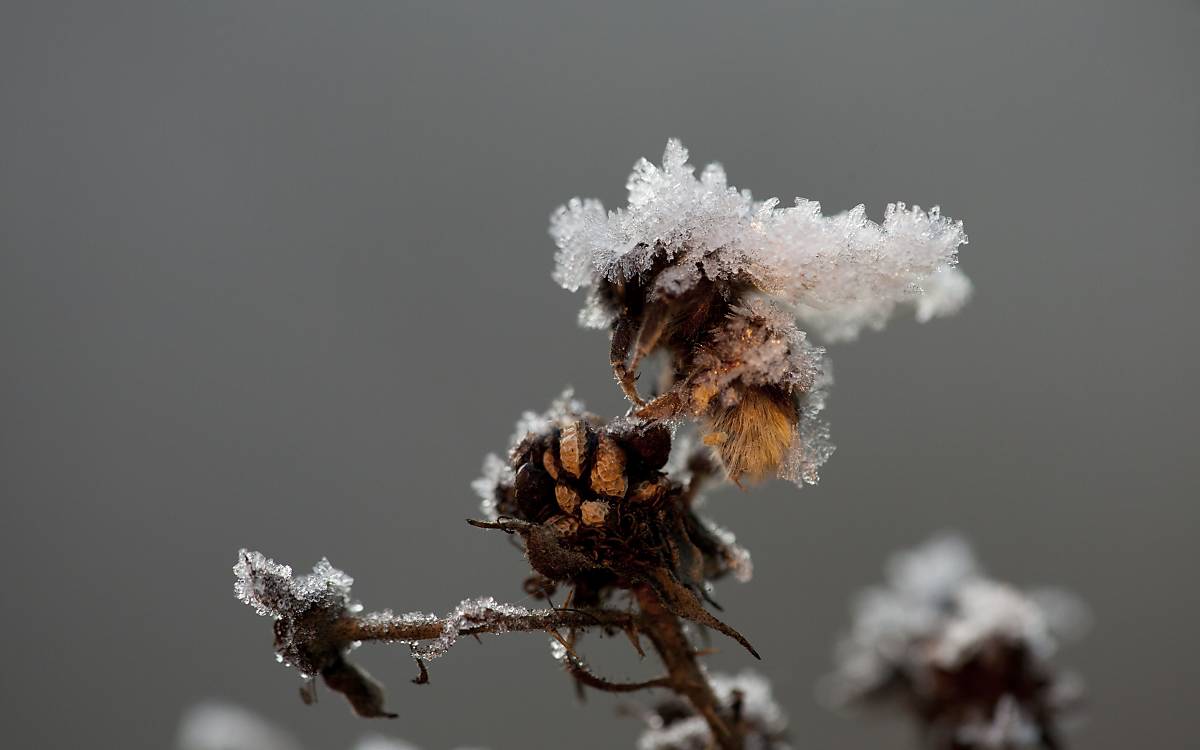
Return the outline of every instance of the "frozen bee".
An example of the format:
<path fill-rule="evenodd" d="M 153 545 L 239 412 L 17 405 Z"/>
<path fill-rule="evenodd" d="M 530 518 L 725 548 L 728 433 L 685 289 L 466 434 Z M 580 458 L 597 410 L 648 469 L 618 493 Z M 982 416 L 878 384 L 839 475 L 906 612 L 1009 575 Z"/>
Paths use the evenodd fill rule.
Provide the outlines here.
<path fill-rule="evenodd" d="M 568 291 L 590 290 L 578 322 L 587 328 L 612 328 L 611 363 L 619 384 L 641 417 L 687 417 L 701 422 L 707 440 L 734 482 L 774 472 L 801 485 L 817 481 L 817 469 L 832 452 L 825 426 L 816 417 L 821 408 L 820 349 L 807 345 L 797 323 L 831 341 L 851 339 L 866 328 L 879 329 L 898 308 L 913 306 L 920 321 L 955 312 L 967 299 L 971 284 L 957 268 L 957 248 L 967 241 L 961 222 L 902 203 L 889 204 L 880 223 L 869 220 L 862 205 L 841 214 L 825 215 L 816 201 L 797 198 L 793 206 L 781 207 L 777 199 L 754 200 L 749 191 L 731 186 L 721 165 L 712 163 L 697 173 L 683 144 L 672 138 L 664 150 L 661 166 L 639 158 L 627 180 L 628 204 L 610 211 L 598 200 L 574 198 L 551 214 L 550 232 L 556 243 L 554 279 Z M 645 359 L 656 352 L 666 355 L 664 382 L 648 404 L 639 392 L 637 376 Z"/>
<path fill-rule="evenodd" d="M 642 418 L 663 420 L 686 415 L 700 420 L 706 429 L 704 441 L 716 451 L 730 479 L 756 481 L 781 469 L 796 441 L 805 399 L 820 373 L 821 350 L 808 344 L 787 313 L 763 299 L 749 277 L 709 278 L 701 263 L 694 269 L 698 277 L 686 291 L 673 293 L 669 280 L 678 269 L 670 264 L 664 249 L 658 250 L 651 268 L 626 280 L 598 282 L 594 299 L 613 313 L 610 359 L 617 381 Z M 647 402 L 636 387 L 643 360 L 660 351 L 666 354 L 662 392 Z"/>

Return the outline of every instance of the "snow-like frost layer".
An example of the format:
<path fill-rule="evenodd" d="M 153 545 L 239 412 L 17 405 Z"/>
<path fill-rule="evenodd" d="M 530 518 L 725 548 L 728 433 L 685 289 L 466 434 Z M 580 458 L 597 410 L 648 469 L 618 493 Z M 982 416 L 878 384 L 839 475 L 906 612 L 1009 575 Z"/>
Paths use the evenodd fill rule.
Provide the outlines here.
<path fill-rule="evenodd" d="M 880 223 L 869 220 L 862 204 L 842 214 L 823 216 L 819 202 L 798 198 L 792 207 L 779 208 L 777 198 L 756 202 L 748 191 L 729 186 L 722 166 L 710 163 L 697 177 L 683 145 L 673 138 L 666 146 L 661 167 L 640 158 L 628 180 L 628 206 L 607 212 L 598 200 L 574 198 L 552 214 L 550 232 L 558 247 L 554 279 L 569 291 L 595 286 L 599 280 L 621 281 L 649 269 L 656 253 L 664 250 L 673 265 L 656 279 L 662 292 L 678 294 L 698 282 L 701 271 L 711 279 L 747 276 L 755 285 L 792 310 L 812 330 L 827 340 L 852 339 L 864 328 L 880 329 L 899 305 L 912 305 L 919 321 L 956 311 L 970 294 L 970 281 L 956 268 L 958 247 L 968 242 L 961 223 L 942 216 L 937 206 L 927 211 L 900 203 L 889 204 Z M 595 299 L 589 299 L 579 318 L 584 325 L 603 327 L 612 319 Z"/>

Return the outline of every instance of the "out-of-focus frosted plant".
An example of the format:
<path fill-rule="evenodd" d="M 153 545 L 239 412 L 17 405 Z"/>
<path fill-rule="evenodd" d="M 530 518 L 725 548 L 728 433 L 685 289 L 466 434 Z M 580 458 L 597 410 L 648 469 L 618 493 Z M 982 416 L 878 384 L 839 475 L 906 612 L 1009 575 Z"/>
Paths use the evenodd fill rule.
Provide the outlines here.
<path fill-rule="evenodd" d="M 960 224 L 932 211 L 891 204 L 878 224 L 867 219 L 862 206 L 831 217 L 805 199 L 786 209 L 729 186 L 721 167 L 710 164 L 697 178 L 680 143 L 670 141 L 661 168 L 641 159 L 630 178 L 628 207 L 607 213 L 596 201 L 573 200 L 554 213 L 550 229 L 559 249 L 553 278 L 570 290 L 589 289 L 582 323 L 611 329 L 610 366 L 633 408 L 613 419 L 591 413 L 568 392 L 542 413 L 525 412 L 503 454 L 488 456 L 474 488 L 484 501 L 474 527 L 506 533 L 518 541 L 531 569 L 522 589 L 544 607 L 513 606 L 488 597 L 465 600 L 445 615 L 364 610 L 351 596 L 352 579 L 323 560 L 307 575 L 243 549 L 234 568 L 239 599 L 274 621 L 276 658 L 301 672 L 304 700 L 313 702 L 318 678 L 345 697 L 360 716 L 387 717 L 381 686 L 348 658 L 363 640 L 401 644 L 416 662 L 416 684 L 429 683 L 428 662 L 447 653 L 462 636 L 538 630 L 550 635 L 553 657 L 578 688 L 617 693 L 659 689 L 669 695 L 650 712 L 640 747 L 657 750 L 786 748 L 785 721 L 760 676 L 712 677 L 704 668 L 690 627 L 715 629 L 758 657 L 746 636 L 712 613 L 714 584 L 728 577 L 745 583 L 753 575 L 750 556 L 729 531 L 697 512 L 697 498 L 704 484 L 777 474 L 800 485 L 813 483 L 832 449 L 821 414 L 831 377 L 823 349 L 809 341 L 808 331 L 834 342 L 883 325 L 898 307 L 910 306 L 920 321 L 958 309 L 971 285 L 956 267 L 958 247 L 967 241 Z M 979 576 L 961 545 L 945 542 L 895 565 L 892 589 L 870 594 L 844 650 L 834 689 L 845 699 L 875 695 L 898 682 L 936 734 L 958 748 L 1002 744 L 1029 731 L 1049 746 L 1053 683 L 1043 669 L 1061 622 L 1045 604 Z M 587 663 L 582 651 L 587 634 L 624 635 L 639 655 L 655 654 L 659 675 L 637 682 L 613 682 Z M 648 357 L 662 358 L 659 384 L 639 391 L 638 374 Z"/>
<path fill-rule="evenodd" d="M 741 728 L 746 750 L 790 750 L 791 746 L 786 739 L 787 718 L 772 696 L 769 681 L 751 670 L 735 675 L 711 674 L 712 686 L 722 705 L 727 706 Z M 657 704 L 643 716 L 647 726 L 637 741 L 637 750 L 706 750 L 711 747 L 711 735 L 704 719 L 696 714 L 692 706 L 677 697 L 670 697 Z"/>
<path fill-rule="evenodd" d="M 285 731 L 246 709 L 231 704 L 212 702 L 197 705 L 188 710 L 181 721 L 175 750 L 302 750 L 302 746 Z M 416 746 L 404 741 L 375 734 L 363 736 L 351 750 L 419 750 Z M 481 749 L 460 748 L 460 750 L 477 750 Z"/>
<path fill-rule="evenodd" d="M 1024 591 L 984 576 L 966 543 L 957 536 L 942 535 L 913 550 L 896 555 L 887 565 L 887 586 L 865 590 L 855 605 L 853 625 L 837 648 L 837 668 L 824 685 L 827 697 L 837 706 L 885 706 L 911 713 L 922 724 L 929 747 L 951 750 L 1041 748 L 1060 748 L 1057 719 L 1078 697 L 1078 680 L 1059 673 L 1050 662 L 1061 642 L 1078 636 L 1088 624 L 1087 612 L 1079 601 L 1065 592 L 1049 589 Z"/>

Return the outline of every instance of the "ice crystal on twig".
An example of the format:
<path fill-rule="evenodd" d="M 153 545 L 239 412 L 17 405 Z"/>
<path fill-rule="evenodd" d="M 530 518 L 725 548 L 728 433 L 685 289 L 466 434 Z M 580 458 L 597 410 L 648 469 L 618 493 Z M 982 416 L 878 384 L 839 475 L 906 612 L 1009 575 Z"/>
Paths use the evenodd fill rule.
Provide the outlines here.
<path fill-rule="evenodd" d="M 463 600 L 443 621 L 442 631 L 437 638 L 423 642 L 415 642 L 411 644 L 414 657 L 426 659 L 433 659 L 444 655 L 457 641 L 460 631 L 473 624 L 491 621 L 501 623 L 511 617 L 529 615 L 531 611 L 523 607 L 499 603 L 492 597 Z M 489 631 L 495 633 L 504 633 L 506 629 L 502 624 Z"/>
<path fill-rule="evenodd" d="M 323 559 L 314 566 L 312 574 L 293 577 L 291 567 L 277 563 L 258 552 L 242 549 L 234 567 L 236 596 L 262 616 L 269 616 L 274 620 L 275 646 L 278 661 L 297 669 L 308 683 L 302 694 L 307 701 L 312 699 L 312 682 L 319 674 L 330 688 L 344 695 L 358 715 L 369 717 L 391 717 L 395 715 L 384 711 L 382 686 L 363 670 L 345 659 L 355 644 L 339 630 L 339 625 L 361 607 L 351 601 L 352 578 Z"/>
<path fill-rule="evenodd" d="M 827 684 L 829 698 L 841 705 L 885 702 L 909 707 L 924 722 L 932 748 L 1057 748 L 1055 719 L 1071 697 L 1070 682 L 1059 678 L 1049 662 L 1062 639 L 1077 636 L 1086 617 L 1083 606 L 1063 592 L 1025 592 L 985 577 L 963 540 L 953 536 L 941 536 L 916 549 L 896 556 L 888 563 L 888 587 L 868 589 L 858 600 L 852 629 L 838 647 L 838 668 Z"/>
<path fill-rule="evenodd" d="M 596 626 L 616 631 L 634 627 L 631 614 L 619 610 L 546 609 L 538 610 L 497 602 L 493 597 L 467 598 L 444 617 L 418 612 L 397 615 L 390 610 L 362 613 L 362 607 L 351 599 L 352 578 L 322 559 L 311 575 L 293 576 L 290 566 L 279 564 L 259 553 L 243 550 L 235 567 L 235 592 L 240 600 L 274 620 L 276 656 L 280 662 L 298 669 L 306 682 L 302 695 L 308 703 L 314 699 L 315 679 L 319 675 L 330 688 L 345 695 L 358 715 L 373 717 L 394 715 L 384 712 L 382 687 L 360 668 L 346 660 L 347 654 L 365 640 L 401 643 L 408 647 L 421 672 L 415 682 L 422 685 L 429 682 L 425 662 L 443 655 L 465 634 L 499 634 L 515 630 L 553 631 L 560 627 Z"/>
<path fill-rule="evenodd" d="M 745 671 L 737 675 L 710 674 L 710 682 L 721 704 L 734 718 L 733 722 L 742 737 L 745 750 L 789 750 L 790 746 L 786 739 L 787 717 L 772 697 L 770 683 L 762 676 L 752 671 Z M 707 750 L 715 745 L 707 722 L 695 713 L 687 703 L 676 697 L 660 702 L 645 718 L 648 726 L 638 738 L 637 750 Z"/>

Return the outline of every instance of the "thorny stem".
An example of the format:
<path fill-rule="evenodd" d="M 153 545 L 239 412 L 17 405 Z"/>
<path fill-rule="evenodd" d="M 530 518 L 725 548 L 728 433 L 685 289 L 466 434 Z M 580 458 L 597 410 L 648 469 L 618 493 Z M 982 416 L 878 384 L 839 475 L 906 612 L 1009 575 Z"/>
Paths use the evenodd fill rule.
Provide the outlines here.
<path fill-rule="evenodd" d="M 514 631 L 549 631 L 560 628 L 606 627 L 626 629 L 640 625 L 637 616 L 627 612 L 607 609 L 586 610 L 564 609 L 544 609 L 516 615 L 489 614 L 487 619 L 467 624 L 459 629 L 459 635 L 495 634 Z M 347 616 L 336 625 L 336 636 L 345 641 L 413 641 L 436 639 L 442 635 L 448 619 L 444 618 L 412 623 L 397 621 L 375 621 L 359 616 Z"/>
<path fill-rule="evenodd" d="M 722 715 L 721 705 L 699 664 L 696 653 L 684 632 L 680 620 L 665 608 L 653 590 L 643 586 L 636 591 L 641 614 L 609 609 L 586 610 L 551 608 L 510 615 L 490 613 L 487 619 L 464 624 L 458 631 L 459 636 L 525 631 L 543 631 L 553 633 L 562 628 L 604 627 L 643 633 L 649 638 L 667 670 L 666 676 L 641 683 L 611 683 L 593 675 L 571 655 L 568 656 L 568 671 L 584 684 L 609 692 L 626 692 L 656 687 L 669 689 L 688 700 L 709 725 L 717 746 L 723 750 L 742 750 L 742 737 L 735 724 Z M 450 618 L 443 618 L 419 622 L 373 619 L 369 616 L 346 616 L 337 623 L 334 634 L 341 641 L 415 641 L 435 639 L 442 636 Z"/>
<path fill-rule="evenodd" d="M 637 591 L 637 599 L 643 615 L 638 626 L 650 639 L 667 669 L 670 688 L 687 699 L 708 724 L 717 746 L 723 750 L 742 750 L 743 739 L 736 726 L 722 716 L 720 703 L 699 664 L 696 655 L 682 628 L 680 620 L 666 609 L 653 591 L 641 586 Z"/>

